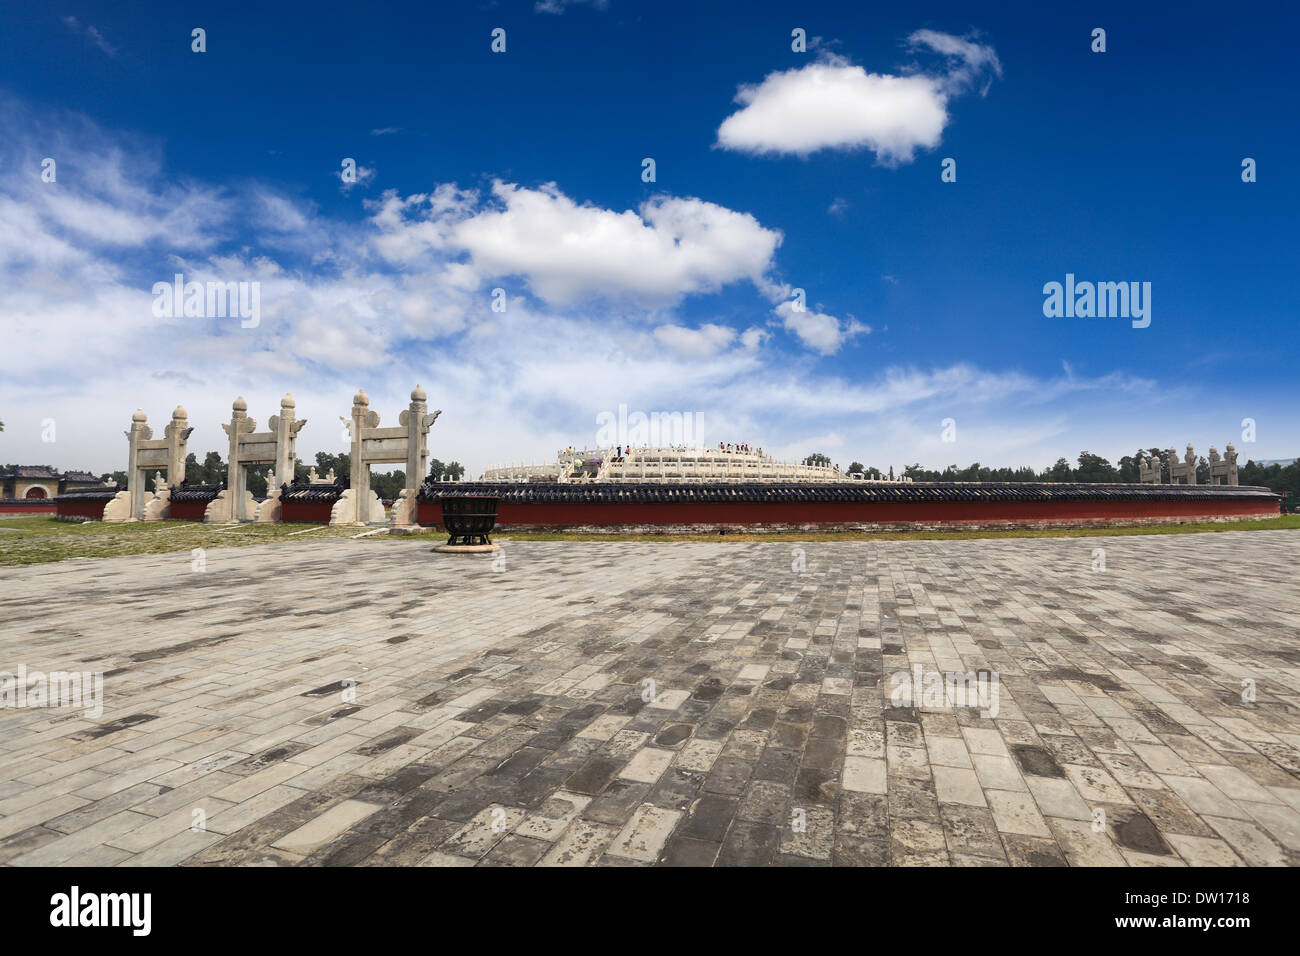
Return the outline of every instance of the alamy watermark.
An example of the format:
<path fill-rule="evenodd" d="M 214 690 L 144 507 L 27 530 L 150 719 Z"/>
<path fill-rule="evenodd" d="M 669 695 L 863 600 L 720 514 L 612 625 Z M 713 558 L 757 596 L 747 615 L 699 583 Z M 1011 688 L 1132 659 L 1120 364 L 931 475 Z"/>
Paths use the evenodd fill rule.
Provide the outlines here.
<path fill-rule="evenodd" d="M 657 448 L 683 446 L 690 447 L 702 447 L 704 443 L 703 415 L 699 412 L 637 411 L 629 413 L 627 404 L 619 404 L 617 412 L 603 411 L 596 415 L 596 445 L 600 448 L 649 446 Z"/>
<path fill-rule="evenodd" d="M 196 281 L 185 282 L 183 274 L 176 273 L 172 282 L 156 282 L 151 289 L 154 299 L 152 310 L 156 318 L 213 318 L 240 317 L 242 328 L 256 328 L 260 323 L 260 282 L 256 280 L 227 282 L 215 281 L 200 282 Z"/>
<path fill-rule="evenodd" d="M 51 912 L 49 919 L 50 925 L 57 928 L 100 927 L 130 928 L 135 937 L 149 936 L 151 931 L 152 894 L 147 892 L 96 893 L 83 891 L 74 884 L 67 893 L 57 893 L 50 897 Z"/>
<path fill-rule="evenodd" d="M 16 672 L 0 671 L 0 708 L 67 707 L 82 708 L 85 717 L 98 718 L 103 713 L 102 702 L 103 672 L 29 671 L 25 664 L 20 664 Z"/>
<path fill-rule="evenodd" d="M 1043 315 L 1050 318 L 1065 317 L 1129 318 L 1133 328 L 1147 328 L 1151 322 L 1151 282 L 1076 282 L 1074 273 L 1066 273 L 1064 284 L 1054 281 L 1047 282 L 1042 289 L 1044 296 Z"/>
<path fill-rule="evenodd" d="M 925 671 L 921 664 L 915 664 L 910 671 L 898 671 L 890 675 L 889 707 L 928 707 L 932 708 L 961 707 L 979 709 L 981 717 L 996 718 L 999 712 L 1000 686 L 998 673 L 988 671 L 966 672 L 949 672 Z"/>

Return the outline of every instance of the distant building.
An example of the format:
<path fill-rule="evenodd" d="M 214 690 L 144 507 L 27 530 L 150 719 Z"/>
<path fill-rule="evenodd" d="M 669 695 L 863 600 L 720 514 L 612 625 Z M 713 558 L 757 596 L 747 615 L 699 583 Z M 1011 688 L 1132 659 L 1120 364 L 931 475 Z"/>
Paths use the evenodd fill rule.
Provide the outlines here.
<path fill-rule="evenodd" d="M 566 449 L 559 452 L 556 461 L 539 465 L 507 465 L 487 469 L 480 480 L 487 482 L 505 481 L 567 483 L 681 483 L 780 482 L 823 483 L 882 482 L 887 479 L 869 479 L 862 473 L 848 474 L 831 464 L 783 463 L 746 445 L 722 445 L 718 448 L 677 446 L 632 448 L 624 446 L 601 449 Z"/>
<path fill-rule="evenodd" d="M 100 479 L 85 471 L 70 471 L 62 473 L 46 466 L 16 466 L 10 471 L 0 474 L 0 499 L 46 499 L 68 492 L 108 487 Z"/>

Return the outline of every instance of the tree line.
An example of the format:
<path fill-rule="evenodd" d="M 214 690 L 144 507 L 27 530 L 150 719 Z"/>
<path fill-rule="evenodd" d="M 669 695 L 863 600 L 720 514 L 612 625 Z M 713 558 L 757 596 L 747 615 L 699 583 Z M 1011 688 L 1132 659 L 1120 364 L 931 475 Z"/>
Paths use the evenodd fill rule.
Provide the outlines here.
<path fill-rule="evenodd" d="M 1037 470 L 1030 466 L 1011 467 L 988 467 L 977 462 L 963 468 L 953 463 L 941 471 L 925 468 L 918 464 L 907 465 L 898 476 L 891 466 L 886 472 L 854 460 L 847 469 L 848 473 L 877 478 L 907 477 L 915 481 L 1098 483 L 1140 483 L 1139 457 L 1152 456 L 1161 469 L 1161 482 L 1169 483 L 1169 468 L 1165 456 L 1168 450 L 1152 447 L 1122 458 L 1114 465 L 1108 459 L 1085 450 L 1080 453 L 1075 464 L 1062 457 L 1047 469 Z M 1300 498 L 1300 459 L 1289 464 L 1260 464 L 1251 460 L 1238 467 L 1239 484 L 1266 487 L 1278 494 L 1289 492 L 1293 498 Z M 1209 480 L 1209 461 L 1202 455 L 1197 463 L 1197 482 L 1206 485 Z M 822 453 L 814 453 L 804 460 L 808 464 L 829 464 L 830 459 Z"/>

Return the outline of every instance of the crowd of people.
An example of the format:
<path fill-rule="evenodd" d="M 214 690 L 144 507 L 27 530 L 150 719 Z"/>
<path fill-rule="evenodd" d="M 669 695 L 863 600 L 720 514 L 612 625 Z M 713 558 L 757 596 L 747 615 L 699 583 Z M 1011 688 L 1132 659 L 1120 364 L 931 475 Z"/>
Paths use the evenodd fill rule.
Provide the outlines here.
<path fill-rule="evenodd" d="M 613 461 L 620 462 L 632 456 L 638 452 L 665 451 L 676 453 L 685 453 L 703 450 L 683 444 L 670 445 L 665 447 L 652 449 L 648 444 L 637 446 L 619 444 L 613 450 Z M 763 453 L 762 448 L 752 448 L 749 443 L 729 443 L 719 442 L 717 450 L 726 454 L 736 454 L 755 455 L 762 458 Z M 571 445 L 567 452 L 570 456 L 574 454 Z"/>
<path fill-rule="evenodd" d="M 620 458 L 632 455 L 637 452 L 664 451 L 679 453 L 705 450 L 700 447 L 683 443 L 664 446 L 652 446 L 647 443 L 635 445 L 628 443 L 616 445 L 612 450 L 614 457 Z M 747 454 L 763 456 L 763 448 L 753 446 L 747 442 L 730 443 L 718 442 L 717 451 L 733 454 Z M 564 457 L 573 457 L 587 454 L 586 450 L 579 450 L 570 444 L 563 452 Z"/>
<path fill-rule="evenodd" d="M 715 453 L 714 449 L 706 449 L 686 444 L 676 444 L 660 447 L 652 447 L 648 444 L 634 446 L 629 443 L 617 445 L 609 450 L 610 462 L 621 463 L 640 454 L 652 452 L 692 453 Z M 764 458 L 763 448 L 751 446 L 748 442 L 730 443 L 720 441 L 717 445 L 716 452 L 726 455 L 746 455 Z M 574 463 L 575 468 L 579 463 L 577 459 L 588 460 L 597 464 L 601 463 L 601 458 L 588 458 L 589 452 L 568 446 L 561 455 Z M 833 465 L 827 460 L 825 467 L 837 473 L 841 470 L 838 464 Z"/>
<path fill-rule="evenodd" d="M 749 454 L 755 454 L 761 458 L 763 455 L 762 448 L 752 449 L 748 442 L 735 444 L 719 442 L 718 449 L 726 453 Z"/>

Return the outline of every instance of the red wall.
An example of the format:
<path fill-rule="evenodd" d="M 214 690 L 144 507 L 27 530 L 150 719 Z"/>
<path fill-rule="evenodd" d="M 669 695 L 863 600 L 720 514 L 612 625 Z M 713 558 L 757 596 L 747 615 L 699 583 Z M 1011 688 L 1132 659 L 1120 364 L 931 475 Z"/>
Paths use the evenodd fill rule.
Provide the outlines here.
<path fill-rule="evenodd" d="M 175 520 L 190 520 L 203 521 L 208 502 L 195 501 L 193 502 L 171 502 L 169 506 L 169 518 Z"/>
<path fill-rule="evenodd" d="M 937 502 L 909 502 L 633 503 L 554 503 L 501 501 L 498 506 L 498 528 L 512 525 L 565 526 L 670 525 L 782 525 L 925 522 L 1016 522 L 1122 520 L 1224 516 L 1273 516 L 1278 513 L 1274 501 L 1224 498 L 1184 500 L 1133 500 Z M 441 506 L 436 502 L 420 502 L 419 522 L 426 525 L 441 525 Z"/>
<path fill-rule="evenodd" d="M 59 499 L 55 501 L 58 515 L 68 517 L 83 517 L 97 520 L 102 519 L 103 511 L 109 500 L 69 500 Z"/>
<path fill-rule="evenodd" d="M 55 514 L 57 509 L 53 499 L 25 499 L 21 502 L 7 503 L 0 504 L 0 513 L 7 514 Z"/>
<path fill-rule="evenodd" d="M 308 502 L 282 501 L 282 521 L 289 522 L 329 523 L 334 502 L 329 501 L 319 502 Z"/>

